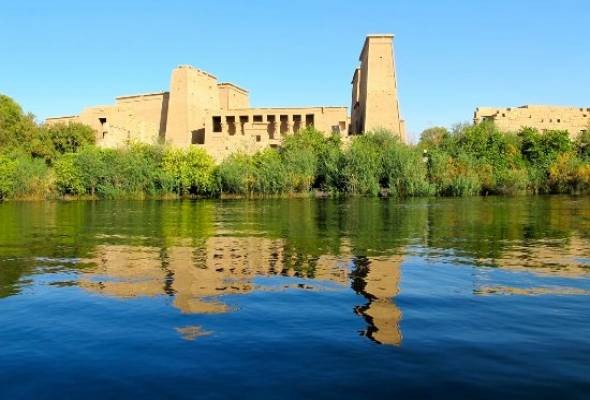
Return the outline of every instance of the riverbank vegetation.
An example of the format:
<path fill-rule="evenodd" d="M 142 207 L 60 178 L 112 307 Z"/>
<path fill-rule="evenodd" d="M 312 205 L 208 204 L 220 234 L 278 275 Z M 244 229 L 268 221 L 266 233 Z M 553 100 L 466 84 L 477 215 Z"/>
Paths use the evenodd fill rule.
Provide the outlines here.
<path fill-rule="evenodd" d="M 452 129 L 432 128 L 423 132 L 418 145 L 405 145 L 388 132 L 378 131 L 355 137 L 345 143 L 337 136 L 326 136 L 313 129 L 307 129 L 284 139 L 281 149 L 267 149 L 252 155 L 237 153 L 217 164 L 202 148 L 176 149 L 161 145 L 130 144 L 120 149 L 104 149 L 94 146 L 94 132 L 83 124 L 39 125 L 7 96 L 0 96 L 0 199 L 93 198 L 154 198 L 240 196 L 285 196 L 318 193 L 325 195 L 359 195 L 404 197 L 417 196 L 461 196 L 499 194 L 590 193 L 590 129 L 572 141 L 566 131 L 539 132 L 526 127 L 516 134 L 499 132 L 493 124 L 459 125 Z"/>

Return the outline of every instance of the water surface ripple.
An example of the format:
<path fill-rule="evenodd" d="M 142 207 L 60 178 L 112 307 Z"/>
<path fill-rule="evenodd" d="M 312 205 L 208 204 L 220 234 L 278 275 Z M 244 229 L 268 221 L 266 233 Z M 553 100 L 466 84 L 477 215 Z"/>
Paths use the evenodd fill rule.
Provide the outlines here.
<path fill-rule="evenodd" d="M 547 197 L 393 200 L 359 198 L 340 200 L 179 201 L 2 203 L 0 209 L 0 399 L 105 398 L 366 398 L 397 395 L 403 398 L 587 398 L 590 388 L 590 197 Z"/>

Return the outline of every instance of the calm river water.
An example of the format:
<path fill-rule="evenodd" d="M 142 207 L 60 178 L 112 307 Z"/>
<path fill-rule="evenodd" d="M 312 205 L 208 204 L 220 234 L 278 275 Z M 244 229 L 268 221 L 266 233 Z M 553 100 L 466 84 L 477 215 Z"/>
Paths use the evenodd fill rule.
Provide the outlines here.
<path fill-rule="evenodd" d="M 590 198 L 556 197 L 421 199 L 403 202 L 375 199 L 322 200 L 308 199 L 244 201 L 0 203 L 0 399 L 36 398 L 170 398 L 381 398 L 396 395 L 400 398 L 589 398 L 590 387 Z"/>

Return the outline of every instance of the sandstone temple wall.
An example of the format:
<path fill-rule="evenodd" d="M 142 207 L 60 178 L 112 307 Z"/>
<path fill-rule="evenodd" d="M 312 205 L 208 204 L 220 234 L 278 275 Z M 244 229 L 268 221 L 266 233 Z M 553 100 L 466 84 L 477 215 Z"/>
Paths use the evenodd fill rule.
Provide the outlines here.
<path fill-rule="evenodd" d="M 526 105 L 519 107 L 498 108 L 488 107 L 481 107 L 477 108 L 474 114 L 474 123 L 479 123 L 485 121 L 493 121 L 500 130 L 508 132 L 516 132 L 525 127 L 535 128 L 541 131 L 550 130 L 567 130 L 573 139 L 583 132 L 590 129 L 590 107 L 573 107 L 551 106 Z"/>
<path fill-rule="evenodd" d="M 236 151 L 251 153 L 269 147 L 279 146 L 283 138 L 309 126 L 313 126 L 327 135 L 335 133 L 347 139 L 349 134 L 361 134 L 366 131 L 383 128 L 405 140 L 405 126 L 399 115 L 399 109 L 393 49 L 393 35 L 369 35 L 366 39 L 360 58 L 361 64 L 353 77 L 352 118 L 348 117 L 348 109 L 343 106 L 250 108 L 248 91 L 232 83 L 219 82 L 215 76 L 189 65 L 182 65 L 172 71 L 169 91 L 117 97 L 114 105 L 88 107 L 78 115 L 46 119 L 47 124 L 79 122 L 92 126 L 96 133 L 97 146 L 112 148 L 125 146 L 132 142 L 153 144 L 164 143 L 177 147 L 201 146 L 218 161 Z"/>

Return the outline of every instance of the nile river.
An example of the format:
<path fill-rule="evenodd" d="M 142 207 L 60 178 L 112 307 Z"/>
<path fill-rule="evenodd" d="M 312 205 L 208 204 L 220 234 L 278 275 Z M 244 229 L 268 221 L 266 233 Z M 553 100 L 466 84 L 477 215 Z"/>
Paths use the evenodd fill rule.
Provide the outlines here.
<path fill-rule="evenodd" d="M 590 198 L 560 196 L 413 200 L 404 202 L 364 198 L 341 200 L 292 199 L 282 200 L 0 203 L 0 399 L 129 398 L 143 399 L 236 398 L 450 398 L 589 398 L 590 386 Z"/>

